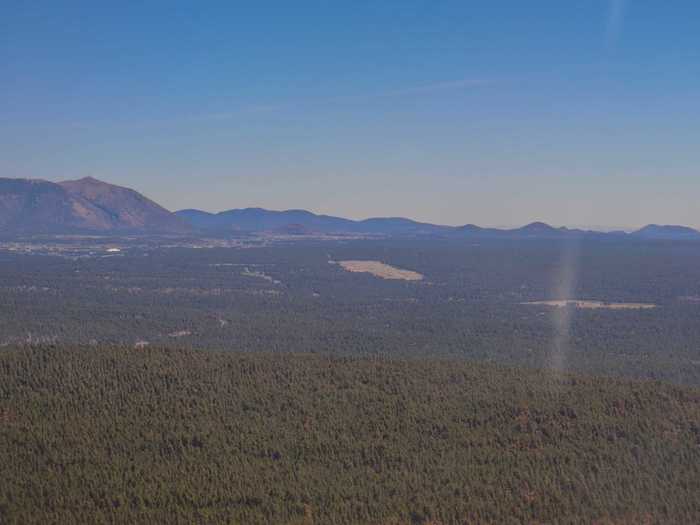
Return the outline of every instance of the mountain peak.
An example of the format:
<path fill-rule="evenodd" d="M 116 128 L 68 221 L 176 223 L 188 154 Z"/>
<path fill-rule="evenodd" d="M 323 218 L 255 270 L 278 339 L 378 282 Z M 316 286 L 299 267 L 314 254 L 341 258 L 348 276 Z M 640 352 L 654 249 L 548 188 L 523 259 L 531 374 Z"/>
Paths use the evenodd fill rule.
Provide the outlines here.
<path fill-rule="evenodd" d="M 77 180 L 76 182 L 86 182 L 95 183 L 106 184 L 106 183 L 91 176 L 87 176 Z"/>
<path fill-rule="evenodd" d="M 126 189 L 103 181 L 98 179 L 91 176 L 87 176 L 79 179 L 69 180 L 58 182 L 58 184 L 66 188 L 93 187 Z"/>
<path fill-rule="evenodd" d="M 529 232 L 536 232 L 540 233 L 543 232 L 554 232 L 559 230 L 546 223 L 540 221 L 536 221 L 531 223 L 524 226 L 519 229 L 520 231 Z"/>
<path fill-rule="evenodd" d="M 650 224 L 633 233 L 633 235 L 646 238 L 669 239 L 700 239 L 700 232 L 690 227 L 675 225 L 666 225 Z"/>
<path fill-rule="evenodd" d="M 166 233 L 186 232 L 191 229 L 184 221 L 147 198 L 133 190 L 106 183 L 92 177 L 85 177 L 80 179 L 58 183 L 25 179 L 0 179 L 0 231 L 45 232 L 95 231 L 161 232 Z"/>

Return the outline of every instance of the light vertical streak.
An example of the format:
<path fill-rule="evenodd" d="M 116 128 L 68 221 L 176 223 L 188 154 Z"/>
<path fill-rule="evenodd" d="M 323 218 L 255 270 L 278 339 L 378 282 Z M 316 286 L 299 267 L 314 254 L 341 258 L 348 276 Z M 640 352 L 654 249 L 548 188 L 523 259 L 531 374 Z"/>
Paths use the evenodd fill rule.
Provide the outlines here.
<path fill-rule="evenodd" d="M 574 307 L 566 305 L 552 308 L 552 319 L 554 335 L 548 358 L 548 368 L 557 373 L 564 373 L 567 368 L 567 362 L 571 349 L 571 330 Z M 580 248 L 578 241 L 570 241 L 563 245 L 559 266 L 553 278 L 552 295 L 554 299 L 563 300 L 571 300 L 576 299 L 575 295 L 578 283 Z"/>

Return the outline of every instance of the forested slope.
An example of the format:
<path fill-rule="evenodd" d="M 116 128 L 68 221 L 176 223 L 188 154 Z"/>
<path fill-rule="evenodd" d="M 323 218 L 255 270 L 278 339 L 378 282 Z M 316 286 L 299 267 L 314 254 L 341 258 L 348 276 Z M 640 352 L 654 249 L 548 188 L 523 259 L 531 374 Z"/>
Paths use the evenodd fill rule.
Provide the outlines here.
<path fill-rule="evenodd" d="M 656 383 L 565 377 L 462 361 L 408 360 L 204 352 L 189 350 L 98 348 L 28 348 L 0 350 L 0 523 L 154 523 L 230 522 L 238 523 L 416 523 L 514 522 L 695 523 L 700 519 L 700 391 Z"/>

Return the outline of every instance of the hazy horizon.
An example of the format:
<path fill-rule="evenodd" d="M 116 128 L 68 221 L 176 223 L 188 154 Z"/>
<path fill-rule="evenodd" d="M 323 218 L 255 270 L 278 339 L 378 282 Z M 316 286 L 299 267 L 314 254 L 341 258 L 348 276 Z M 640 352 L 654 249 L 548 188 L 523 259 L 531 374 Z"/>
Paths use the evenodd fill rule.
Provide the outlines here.
<path fill-rule="evenodd" d="M 0 100 L 0 176 L 60 180 L 90 176 L 136 189 L 170 209 L 196 208 L 214 212 L 234 208 L 302 209 L 355 219 L 394 215 L 446 225 L 518 226 L 535 221 L 600 229 L 635 229 L 650 223 L 700 226 L 695 202 L 700 191 L 698 136 L 700 79 L 696 68 L 700 38 L 695 26 L 700 6 L 686 1 L 666 5 L 627 0 L 598 0 L 579 5 L 550 1 L 536 3 L 388 2 L 377 4 L 276 3 L 241 7 L 225 3 L 201 5 L 163 3 L 104 6 L 82 1 L 69 6 L 4 3 L 0 20 L 0 63 L 4 80 Z"/>
<path fill-rule="evenodd" d="M 469 224 L 476 224 L 482 227 L 502 229 L 516 228 L 537 222 L 548 222 L 535 218 L 522 223 L 512 224 L 499 223 L 493 224 L 484 223 L 466 222 L 450 224 L 418 219 L 409 215 L 383 215 L 379 214 L 366 216 L 347 216 L 334 213 L 321 212 L 312 208 L 302 208 L 296 207 L 274 208 L 252 205 L 242 205 L 237 207 L 212 210 L 194 205 L 181 208 L 165 208 L 172 212 L 195 210 L 215 214 L 239 209 L 261 209 L 278 212 L 291 211 L 308 211 L 315 214 L 332 216 L 359 221 L 376 218 L 406 218 L 432 224 L 450 226 L 463 226 Z M 566 227 L 574 229 L 585 229 L 603 232 L 624 231 L 631 232 L 646 226 L 654 224 L 666 226 L 688 226 L 677 224 L 673 225 L 662 223 L 648 223 L 630 226 L 619 226 L 584 224 L 559 224 L 547 223 L 551 226 L 558 227 Z M 63 182 L 78 179 L 62 179 L 58 180 L 36 179 L 51 182 Z M 89 175 L 85 177 L 91 177 L 108 184 L 117 184 L 112 181 L 104 180 Z M 141 193 L 138 187 L 130 187 L 128 188 Z M 156 199 L 148 195 L 143 195 L 160 204 Z"/>

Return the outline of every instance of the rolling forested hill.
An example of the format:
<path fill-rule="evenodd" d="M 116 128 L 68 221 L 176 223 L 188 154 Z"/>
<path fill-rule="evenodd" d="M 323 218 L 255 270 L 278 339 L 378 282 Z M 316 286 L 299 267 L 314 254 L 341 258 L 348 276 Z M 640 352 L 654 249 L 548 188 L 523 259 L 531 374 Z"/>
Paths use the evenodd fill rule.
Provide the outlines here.
<path fill-rule="evenodd" d="M 118 522 L 123 523 L 434 523 L 698 523 L 700 513 L 700 390 L 654 383 L 561 376 L 462 361 L 428 359 L 402 360 L 209 352 L 190 350 L 99 348 L 5 348 L 0 354 L 0 523 Z"/>

